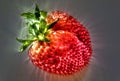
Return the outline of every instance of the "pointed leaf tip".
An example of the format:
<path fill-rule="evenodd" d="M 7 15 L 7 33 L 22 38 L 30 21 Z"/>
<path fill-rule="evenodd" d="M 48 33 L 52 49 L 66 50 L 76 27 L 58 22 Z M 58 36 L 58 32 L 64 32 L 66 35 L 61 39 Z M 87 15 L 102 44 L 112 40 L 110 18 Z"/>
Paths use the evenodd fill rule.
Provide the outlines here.
<path fill-rule="evenodd" d="M 53 28 L 51 27 L 55 27 L 53 26 L 59 21 L 59 17 L 57 20 L 53 22 L 48 25 L 48 29 Z"/>
<path fill-rule="evenodd" d="M 34 19 L 34 17 L 35 17 L 33 13 L 29 12 L 25 13 L 23 13 L 20 15 L 29 19 Z"/>
<path fill-rule="evenodd" d="M 22 43 L 22 45 L 20 49 L 20 52 L 22 52 L 35 40 L 25 40 L 16 38 L 17 41 L 21 43 Z"/>
<path fill-rule="evenodd" d="M 35 10 L 35 14 L 34 12 L 36 19 L 40 20 L 39 19 L 40 15 L 40 11 L 38 5 L 36 4 Z"/>
<path fill-rule="evenodd" d="M 40 11 L 40 14 L 42 19 L 46 19 L 47 13 L 46 11 Z"/>
<path fill-rule="evenodd" d="M 39 12 L 40 11 L 38 5 L 36 3 L 35 7 L 36 5 L 35 10 L 35 12 Z"/>

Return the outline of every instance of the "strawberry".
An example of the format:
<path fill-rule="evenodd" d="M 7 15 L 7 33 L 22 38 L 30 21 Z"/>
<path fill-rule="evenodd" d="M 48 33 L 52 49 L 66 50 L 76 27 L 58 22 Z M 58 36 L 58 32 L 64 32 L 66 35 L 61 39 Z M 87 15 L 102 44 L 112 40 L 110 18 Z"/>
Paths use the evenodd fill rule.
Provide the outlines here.
<path fill-rule="evenodd" d="M 55 25 L 53 28 L 55 31 L 58 30 L 68 31 L 74 33 L 78 38 L 80 40 L 87 46 L 85 47 L 88 47 L 89 54 L 83 54 L 84 56 L 84 60 L 86 63 L 84 64 L 88 64 L 88 61 L 90 57 L 92 52 L 91 43 L 90 39 L 89 34 L 86 28 L 81 24 L 74 18 L 68 14 L 62 11 L 54 11 L 50 13 L 47 17 L 47 22 L 50 23 L 54 21 L 59 18 L 59 20 Z"/>
<path fill-rule="evenodd" d="M 22 43 L 22 45 L 20 49 L 20 52 L 23 52 L 29 45 L 30 47 L 28 53 L 30 59 L 35 66 L 50 73 L 52 73 L 62 75 L 69 75 L 74 73 L 80 71 L 88 65 L 89 61 L 92 51 L 91 44 L 88 32 L 84 26 L 82 25 L 74 18 L 68 14 L 64 12 L 60 11 L 54 11 L 48 14 L 47 13 L 46 11 L 40 11 L 37 5 L 36 4 L 35 12 L 33 13 L 29 12 L 21 14 L 26 18 L 26 23 L 28 27 L 28 33 L 25 40 L 17 38 L 18 41 Z"/>

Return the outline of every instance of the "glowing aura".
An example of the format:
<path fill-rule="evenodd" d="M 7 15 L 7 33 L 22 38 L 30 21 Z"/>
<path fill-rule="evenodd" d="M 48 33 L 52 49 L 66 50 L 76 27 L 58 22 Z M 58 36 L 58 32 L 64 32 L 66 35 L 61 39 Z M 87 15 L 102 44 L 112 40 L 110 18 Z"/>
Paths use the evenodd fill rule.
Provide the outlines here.
<path fill-rule="evenodd" d="M 35 12 L 33 13 L 30 12 L 24 13 L 21 15 L 27 18 L 27 24 L 29 32 L 28 31 L 27 39 L 23 40 L 24 39 L 19 39 L 17 38 L 18 41 L 22 43 L 22 45 L 20 51 L 23 52 L 30 44 L 31 46 L 28 51 L 28 52 L 30 59 L 35 66 L 50 73 L 52 73 L 60 75 L 71 75 L 80 71 L 84 70 L 84 68 L 86 68 L 89 63 L 90 57 L 92 53 L 91 43 L 89 35 L 89 33 L 85 27 L 81 24 L 74 18 L 68 14 L 64 12 L 60 11 L 54 11 L 48 14 L 47 13 L 46 11 L 40 11 L 37 5 L 36 4 Z"/>

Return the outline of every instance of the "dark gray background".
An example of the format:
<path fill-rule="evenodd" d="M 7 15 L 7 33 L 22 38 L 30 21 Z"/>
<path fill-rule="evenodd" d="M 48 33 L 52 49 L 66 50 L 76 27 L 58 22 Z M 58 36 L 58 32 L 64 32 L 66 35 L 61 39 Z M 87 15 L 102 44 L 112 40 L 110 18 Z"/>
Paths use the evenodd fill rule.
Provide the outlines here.
<path fill-rule="evenodd" d="M 27 62 L 26 63 L 27 53 L 22 54 L 22 55 L 18 53 L 18 51 L 19 43 L 14 39 L 19 35 L 21 28 L 21 19 L 20 14 L 24 11 L 30 10 L 34 7 L 34 3 L 38 3 L 38 4 L 41 9 L 49 10 L 47 11 L 56 10 L 62 10 L 72 15 L 80 21 L 89 30 L 91 37 L 93 49 L 94 50 L 89 70 L 89 73 L 86 81 L 120 81 L 120 53 L 120 25 L 120 4 L 119 0 L 36 0 L 1 0 L 0 3 L 0 81 L 38 81 L 37 79 L 35 77 L 34 73 L 33 66 Z M 44 81 L 41 79 L 41 80 L 38 80 L 40 81 Z"/>

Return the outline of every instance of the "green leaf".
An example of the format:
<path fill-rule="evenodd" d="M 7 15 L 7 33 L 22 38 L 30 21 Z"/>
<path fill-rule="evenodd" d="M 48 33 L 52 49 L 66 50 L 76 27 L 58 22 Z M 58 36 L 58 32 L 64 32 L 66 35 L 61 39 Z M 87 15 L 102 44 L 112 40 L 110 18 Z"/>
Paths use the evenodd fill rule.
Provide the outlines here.
<path fill-rule="evenodd" d="M 30 45 L 28 44 L 23 44 L 20 48 L 20 52 L 22 52 Z"/>
<path fill-rule="evenodd" d="M 49 29 L 53 27 L 54 27 L 54 26 L 59 20 L 58 18 L 57 20 L 47 25 L 48 30 Z"/>
<path fill-rule="evenodd" d="M 33 40 L 25 40 L 17 38 L 16 39 L 17 41 L 21 43 L 25 43 L 35 41 Z"/>
<path fill-rule="evenodd" d="M 41 19 L 40 22 L 39 27 L 40 25 L 40 30 L 39 30 L 41 33 L 45 31 L 44 30 L 46 26 L 46 21 L 43 19 Z"/>
<path fill-rule="evenodd" d="M 35 12 L 35 18 L 39 20 L 40 15 L 40 11 L 37 4 L 36 3 Z"/>
<path fill-rule="evenodd" d="M 33 35 L 34 36 L 36 36 L 36 33 L 32 25 L 31 27 L 30 25 L 29 29 L 29 33 Z"/>
<path fill-rule="evenodd" d="M 34 23 L 37 31 L 41 30 L 40 29 L 40 22 L 36 22 Z"/>
<path fill-rule="evenodd" d="M 25 13 L 23 13 L 20 15 L 29 19 L 34 19 L 35 17 L 35 15 L 33 13 L 29 12 Z"/>
<path fill-rule="evenodd" d="M 35 23 L 29 26 L 29 33 L 35 36 L 37 36 L 39 32 L 39 30 L 36 25 L 36 23 Z"/>
<path fill-rule="evenodd" d="M 40 12 L 38 5 L 36 3 L 35 12 Z"/>
<path fill-rule="evenodd" d="M 31 40 L 33 40 L 35 38 L 32 34 L 28 34 L 27 36 L 26 34 L 26 39 Z"/>
<path fill-rule="evenodd" d="M 22 43 L 22 45 L 20 49 L 20 52 L 22 52 L 35 40 L 25 40 L 16 38 L 17 41 L 21 43 Z"/>
<path fill-rule="evenodd" d="M 43 19 L 46 19 L 47 13 L 46 11 L 40 11 L 40 15 L 42 16 L 39 16 Z"/>

